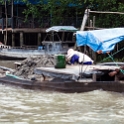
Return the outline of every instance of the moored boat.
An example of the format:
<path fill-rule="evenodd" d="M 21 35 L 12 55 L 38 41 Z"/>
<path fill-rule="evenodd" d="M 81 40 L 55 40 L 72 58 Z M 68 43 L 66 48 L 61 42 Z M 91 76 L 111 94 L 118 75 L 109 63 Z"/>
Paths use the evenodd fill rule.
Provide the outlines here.
<path fill-rule="evenodd" d="M 62 68 L 56 68 L 55 66 L 51 67 L 43 67 L 43 66 L 35 68 L 34 73 L 38 74 L 43 77 L 44 80 L 36 80 L 34 77 L 32 80 L 18 79 L 11 76 L 7 76 L 3 77 L 0 78 L 0 82 L 6 84 L 10 84 L 23 87 L 24 88 L 34 89 L 38 89 L 42 91 L 44 90 L 51 91 L 57 91 L 71 93 L 78 92 L 78 93 L 82 92 L 86 92 L 94 90 L 103 89 L 101 90 L 120 92 L 124 92 L 124 80 L 118 80 L 116 75 L 112 77 L 108 74 L 111 72 L 117 70 L 121 70 L 121 65 L 124 63 L 116 63 L 114 66 L 109 64 L 109 65 L 83 65 L 67 65 Z M 79 47 L 81 45 L 86 45 L 91 46 L 91 47 L 95 52 L 106 53 L 111 52 L 114 48 L 115 44 L 123 40 L 124 39 L 122 30 L 124 30 L 123 28 L 118 28 L 116 29 L 118 30 L 114 29 L 91 31 L 87 31 L 77 32 L 76 34 L 77 39 L 76 41 Z M 52 79 L 50 80 L 46 80 L 46 77 L 51 77 Z M 117 31 L 115 35 L 111 32 L 113 31 Z M 100 38 L 100 34 L 104 35 L 102 36 L 102 41 Z M 108 33 L 112 35 L 107 35 L 104 33 Z"/>
<path fill-rule="evenodd" d="M 49 54 L 65 54 L 67 51 L 69 47 L 68 43 L 69 44 L 74 44 L 74 42 L 72 41 L 65 41 L 65 37 L 59 38 L 61 37 L 57 34 L 61 32 L 61 33 L 70 32 L 72 33 L 77 31 L 77 29 L 75 27 L 71 26 L 54 26 L 52 27 L 51 27 L 46 30 L 47 34 L 43 41 L 42 40 L 42 44 L 41 46 L 33 47 L 28 46 L 27 48 L 26 46 L 20 47 L 12 47 L 2 44 L 0 44 L 1 45 L 0 48 L 0 58 L 5 59 L 25 59 L 29 57 L 38 57 L 42 55 Z"/>
<path fill-rule="evenodd" d="M 39 74 L 44 75 L 50 76 L 58 78 L 68 78 L 65 80 L 72 80 L 74 81 L 76 86 L 80 85 L 80 83 L 83 83 L 82 92 L 88 86 L 89 90 L 91 88 L 92 90 L 97 87 L 98 89 L 102 89 L 110 91 L 115 91 L 124 92 L 124 81 L 120 79 L 120 81 L 117 76 L 116 74 L 113 78 L 109 74 L 111 71 L 120 70 L 120 72 L 124 75 L 123 70 L 122 72 L 121 66 L 123 66 L 123 63 L 115 62 L 114 60 L 114 66 L 110 66 L 110 62 L 107 66 L 107 63 L 105 67 L 104 63 L 103 65 L 84 66 L 86 65 L 78 65 L 78 68 L 75 68 L 73 65 L 64 69 L 59 69 L 47 67 L 40 67 L 35 69 L 35 72 Z M 110 53 L 114 48 L 117 43 L 123 41 L 124 37 L 123 30 L 124 32 L 124 28 L 114 28 L 110 29 L 97 30 L 89 31 L 77 31 L 76 34 L 76 40 L 77 46 L 82 46 L 86 45 L 90 47 L 91 49 L 99 54 L 103 54 L 101 53 L 107 54 L 111 57 Z M 88 70 L 86 69 L 89 68 Z"/>
<path fill-rule="evenodd" d="M 39 67 L 35 68 L 34 72 L 42 77 L 43 76 L 42 80 L 37 80 L 36 78 L 28 79 L 23 78 L 12 74 L 13 73 L 14 70 L 13 70 L 3 67 L 1 69 L 5 70 L 6 74 L 5 76 L 0 77 L 0 83 L 2 83 L 4 85 L 8 85 L 21 87 L 27 89 L 37 90 L 44 91 L 54 91 L 68 93 L 78 93 L 91 91 L 96 90 L 101 90 L 119 92 L 124 92 L 124 81 L 120 80 L 115 80 L 115 77 L 111 78 L 108 75 L 108 73 L 116 69 L 121 68 L 114 65 L 109 66 L 107 65 L 83 65 L 83 67 L 82 67 L 78 65 L 73 66 L 71 65 L 66 65 L 66 68 L 45 67 Z M 6 71 L 7 71 L 12 72 L 12 73 L 7 73 Z"/>
<path fill-rule="evenodd" d="M 42 81 L 28 80 L 22 79 L 18 79 L 8 76 L 4 77 L 2 77 L 0 78 L 0 82 L 4 85 L 8 85 L 21 87 L 27 89 L 37 90 L 46 91 L 54 91 L 68 93 L 76 93 L 87 92 L 95 90 L 102 90 L 109 91 L 120 92 L 124 92 L 124 81 L 94 81 L 90 79 L 84 79 L 76 81 L 72 80 L 67 80 L 55 78 L 53 80 L 47 81 L 49 80 Z"/>

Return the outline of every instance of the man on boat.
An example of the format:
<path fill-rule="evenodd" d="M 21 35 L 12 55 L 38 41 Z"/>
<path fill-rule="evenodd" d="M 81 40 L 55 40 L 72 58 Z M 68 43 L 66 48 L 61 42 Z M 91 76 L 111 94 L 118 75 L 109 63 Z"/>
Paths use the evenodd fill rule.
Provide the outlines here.
<path fill-rule="evenodd" d="M 124 66 L 120 67 L 119 69 L 115 69 L 115 70 L 109 73 L 110 78 L 111 77 L 114 77 L 116 75 L 119 81 L 120 79 L 123 80 L 124 78 Z"/>
<path fill-rule="evenodd" d="M 80 64 L 85 64 L 89 65 L 93 64 L 93 60 L 87 55 L 78 51 L 72 50 L 74 49 L 69 49 L 67 52 L 66 58 L 67 62 L 69 62 L 71 64 L 79 63 Z"/>

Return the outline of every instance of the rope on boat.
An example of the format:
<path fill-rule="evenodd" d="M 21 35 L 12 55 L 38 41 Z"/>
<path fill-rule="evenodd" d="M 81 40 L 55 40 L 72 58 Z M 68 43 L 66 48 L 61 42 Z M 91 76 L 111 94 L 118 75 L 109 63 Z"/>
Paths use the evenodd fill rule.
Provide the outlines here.
<path fill-rule="evenodd" d="M 110 58 L 111 58 L 111 59 L 115 64 L 118 68 L 119 66 L 118 65 L 114 60 L 113 56 L 122 51 L 123 49 L 124 51 L 124 47 L 122 48 L 116 52 L 110 55 L 108 52 L 108 57 L 104 58 L 102 61 L 102 62 Z M 124 74 L 124 70 L 120 69 L 121 73 Z"/>
<path fill-rule="evenodd" d="M 108 53 L 109 58 L 111 58 L 113 62 L 114 62 L 116 66 L 118 66 L 116 62 L 115 62 L 113 57 Z"/>
<path fill-rule="evenodd" d="M 111 57 L 112 57 L 123 50 L 124 50 L 124 47 L 122 48 L 116 52 L 112 54 L 111 53 Z M 110 58 L 109 56 L 105 58 L 102 60 L 102 62 L 105 61 Z"/>
<path fill-rule="evenodd" d="M 119 67 L 117 63 L 115 62 L 113 57 L 108 53 L 109 57 L 110 58 L 111 58 L 114 63 L 115 63 L 117 67 Z M 124 74 L 124 70 L 120 69 L 121 73 Z"/>

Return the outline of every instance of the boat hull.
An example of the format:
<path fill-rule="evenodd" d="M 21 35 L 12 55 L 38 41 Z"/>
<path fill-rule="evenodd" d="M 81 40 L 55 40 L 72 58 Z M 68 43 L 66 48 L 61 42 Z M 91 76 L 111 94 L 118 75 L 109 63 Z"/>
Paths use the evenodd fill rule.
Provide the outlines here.
<path fill-rule="evenodd" d="M 30 57 L 41 57 L 43 55 L 48 55 L 61 54 L 59 53 L 64 54 L 66 53 L 66 50 L 60 51 L 48 51 L 44 50 L 40 49 L 42 50 L 34 49 L 16 49 L 13 48 L 9 49 L 0 49 L 0 58 L 4 60 L 23 60 Z"/>
<path fill-rule="evenodd" d="M 100 81 L 92 82 L 94 81 L 87 82 L 86 80 L 82 81 L 65 80 L 55 79 L 51 81 L 45 81 L 39 82 L 41 81 L 35 81 L 23 80 L 17 79 L 10 77 L 7 76 L 5 77 L 0 78 L 0 82 L 3 84 L 11 85 L 16 86 L 22 87 L 22 88 L 35 90 L 48 91 L 54 91 L 68 93 L 78 93 L 87 92 L 95 90 L 99 90 L 101 89 L 106 91 L 123 92 L 124 92 L 124 82 L 118 81 Z"/>

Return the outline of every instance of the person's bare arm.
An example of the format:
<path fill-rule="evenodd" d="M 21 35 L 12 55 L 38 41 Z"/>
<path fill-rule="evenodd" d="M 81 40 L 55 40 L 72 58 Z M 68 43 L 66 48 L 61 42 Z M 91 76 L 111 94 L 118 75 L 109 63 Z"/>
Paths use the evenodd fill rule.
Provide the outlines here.
<path fill-rule="evenodd" d="M 109 73 L 109 76 L 113 77 L 113 76 L 117 75 L 120 71 L 120 69 L 115 69 L 115 70 Z"/>

